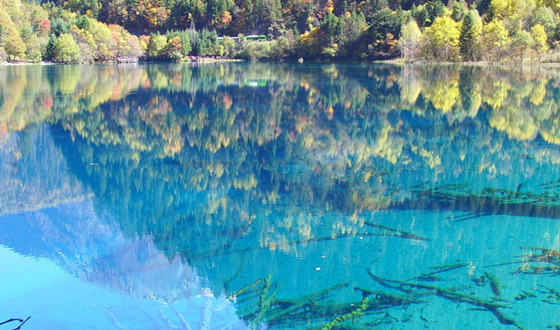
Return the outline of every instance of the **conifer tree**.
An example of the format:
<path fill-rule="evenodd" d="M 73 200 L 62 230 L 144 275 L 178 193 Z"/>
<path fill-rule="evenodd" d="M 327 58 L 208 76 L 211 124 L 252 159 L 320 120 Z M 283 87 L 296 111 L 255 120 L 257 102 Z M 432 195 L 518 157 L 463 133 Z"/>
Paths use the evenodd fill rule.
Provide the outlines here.
<path fill-rule="evenodd" d="M 476 37 L 480 34 L 480 19 L 477 14 L 475 10 L 470 10 L 464 20 L 462 25 L 460 37 L 459 36 L 460 53 L 463 60 L 467 61 L 471 61 L 475 59 L 474 53 L 475 41 Z"/>

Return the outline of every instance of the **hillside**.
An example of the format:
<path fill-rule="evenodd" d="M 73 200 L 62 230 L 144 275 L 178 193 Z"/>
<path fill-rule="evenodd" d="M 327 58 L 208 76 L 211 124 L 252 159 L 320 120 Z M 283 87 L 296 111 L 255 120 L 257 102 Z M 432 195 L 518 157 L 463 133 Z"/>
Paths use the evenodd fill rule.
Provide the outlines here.
<path fill-rule="evenodd" d="M 559 57 L 555 49 L 560 37 L 560 5 L 554 1 L 542 0 L 417 1 L 383 0 L 209 0 L 205 1 L 183 0 L 61 0 L 43 3 L 21 0 L 0 0 L 0 61 L 51 61 L 67 63 L 101 62 L 145 55 L 147 59 L 164 60 L 180 60 L 190 56 L 213 56 L 254 59 L 264 58 L 273 59 L 295 58 L 314 59 L 386 59 L 401 56 L 408 60 L 415 59 L 457 61 L 507 61 L 539 60 L 556 61 Z M 259 35 L 258 41 L 243 36 Z"/>

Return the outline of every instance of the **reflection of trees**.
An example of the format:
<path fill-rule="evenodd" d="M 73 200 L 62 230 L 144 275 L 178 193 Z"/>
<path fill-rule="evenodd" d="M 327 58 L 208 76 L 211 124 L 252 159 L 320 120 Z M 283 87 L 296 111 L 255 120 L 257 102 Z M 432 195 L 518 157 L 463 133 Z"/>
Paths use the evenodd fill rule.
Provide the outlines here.
<path fill-rule="evenodd" d="M 53 143 L 51 134 L 44 127 L 35 131 L 27 131 L 12 136 L 4 142 L 0 148 L 0 181 L 3 187 L 0 193 L 0 215 L 14 214 L 47 208 L 59 204 L 83 199 L 87 196 L 87 192 L 83 191 L 82 186 L 75 178 L 59 175 L 64 165 L 64 160 L 60 152 Z"/>
<path fill-rule="evenodd" d="M 87 67 L 82 66 L 7 68 L 3 75 L 1 124 L 7 132 L 19 130 L 45 120 L 59 125 L 70 132 L 82 159 L 84 179 L 96 186 L 95 191 L 108 200 L 114 200 L 124 219 L 157 219 L 175 217 L 174 223 L 183 221 L 192 210 L 176 215 L 175 210 L 184 206 L 185 187 L 192 187 L 190 204 L 198 200 L 210 202 L 196 216 L 198 221 L 209 222 L 217 214 L 226 219 L 232 209 L 237 209 L 241 218 L 248 222 L 256 215 L 248 213 L 249 201 L 260 200 L 270 208 L 287 196 L 304 204 L 314 204 L 327 210 L 335 208 L 357 215 L 360 211 L 389 207 L 390 203 L 405 196 L 393 186 L 405 179 L 392 173 L 396 165 L 423 172 L 425 178 L 450 178 L 465 175 L 465 163 L 490 177 L 505 173 L 514 166 L 512 158 L 504 149 L 505 137 L 528 142 L 539 136 L 552 143 L 559 140 L 556 125 L 555 72 L 516 72 L 495 68 L 461 67 L 323 66 L 296 67 L 252 64 L 232 65 L 228 64 L 193 67 L 179 64 L 173 65 Z M 535 148 L 539 161 L 555 161 L 555 155 Z M 519 166 L 528 176 L 533 169 Z M 410 186 L 420 183 L 407 177 Z M 473 142 L 467 137 L 474 134 L 479 137 Z M 145 223 L 142 233 L 150 231 Z M 474 155 L 471 150 L 483 151 Z"/>
<path fill-rule="evenodd" d="M 50 71 L 42 68 L 10 69 L 2 79 L 11 92 L 0 97 L 0 123 L 8 133 L 46 121 L 65 131 L 72 144 L 58 142 L 72 170 L 95 193 L 98 210 L 113 212 L 127 236 L 152 236 L 157 247 L 171 258 L 178 253 L 227 286 L 239 259 L 224 257 L 228 253 L 243 257 L 248 250 L 286 251 L 297 256 L 306 244 L 338 240 L 355 235 L 377 235 L 404 238 L 389 229 L 365 224 L 363 212 L 390 208 L 459 210 L 479 215 L 496 203 L 506 206 L 510 201 L 483 189 L 502 184 L 507 195 L 519 185 L 536 178 L 538 167 L 560 162 L 560 154 L 549 146 L 559 142 L 556 72 L 518 72 L 496 68 L 412 67 L 335 65 L 317 66 L 280 66 L 272 64 L 229 64 L 193 67 L 184 64 L 139 66 L 65 67 Z M 551 201 L 541 194 L 534 208 L 537 215 L 557 216 L 556 207 L 537 204 Z M 436 189 L 455 180 L 472 182 L 468 190 Z M 514 207 L 504 206 L 503 214 L 533 215 Z M 539 143 L 539 136 L 549 144 Z M 359 243 L 348 242 L 349 248 Z"/>
<path fill-rule="evenodd" d="M 136 70 L 126 70 L 122 67 L 112 66 L 31 66 L 27 67 L 4 67 L 0 73 L 0 141 L 3 134 L 14 131 L 19 131 L 27 127 L 34 126 L 43 122 L 55 122 L 60 118 L 68 114 L 83 111 L 91 111 L 101 104 L 111 100 L 117 99 L 138 88 L 142 71 Z"/>
<path fill-rule="evenodd" d="M 513 166 L 530 175 L 532 167 L 517 164 L 502 146 L 506 141 L 503 135 L 494 133 L 493 127 L 499 130 L 500 114 L 518 108 L 551 106 L 551 97 L 542 92 L 543 80 L 554 77 L 509 72 L 497 69 L 488 70 L 495 79 L 484 79 L 485 71 L 476 68 L 384 67 L 361 70 L 351 66 L 326 66 L 295 70 L 289 66 L 225 65 L 190 67 L 183 65 L 132 67 L 125 70 L 130 89 L 139 88 L 136 93 L 103 94 L 108 101 L 95 108 L 92 101 L 83 101 L 85 111 L 75 110 L 54 118 L 78 140 L 74 146 L 82 161 L 76 169 L 93 187 L 96 195 L 124 218 L 123 226 L 132 226 L 130 234 L 151 234 L 166 238 L 164 250 L 170 255 L 187 250 L 173 245 L 188 239 L 183 235 L 200 235 L 196 230 L 185 230 L 198 223 L 201 231 L 220 231 L 225 238 L 234 232 L 240 237 L 247 234 L 251 223 L 258 213 L 271 214 L 281 203 L 297 201 L 299 210 L 287 216 L 287 232 L 296 228 L 303 240 L 316 236 L 309 222 L 311 209 L 337 210 L 352 214 L 387 207 L 408 195 L 396 185 L 413 186 L 431 178 L 447 179 L 465 175 L 465 169 L 476 169 L 489 177 L 506 174 Z M 537 117 L 534 111 L 513 111 L 516 126 L 509 125 L 504 131 L 511 138 L 522 138 L 512 132 L 527 132 L 526 126 L 543 121 L 542 131 L 546 133 L 545 116 Z M 275 246 L 288 240 L 285 235 L 271 233 L 260 240 L 263 246 Z M 393 172 L 398 165 L 423 174 L 415 179 Z M 482 111 L 487 114 L 489 126 L 482 121 L 472 121 Z M 355 225 L 341 223 L 331 230 L 344 231 Z M 221 222 L 224 228 L 210 227 Z M 537 98 L 532 90 L 541 90 Z M 480 137 L 473 141 L 468 138 L 473 135 Z M 124 90 L 113 86 L 110 90 Z"/>

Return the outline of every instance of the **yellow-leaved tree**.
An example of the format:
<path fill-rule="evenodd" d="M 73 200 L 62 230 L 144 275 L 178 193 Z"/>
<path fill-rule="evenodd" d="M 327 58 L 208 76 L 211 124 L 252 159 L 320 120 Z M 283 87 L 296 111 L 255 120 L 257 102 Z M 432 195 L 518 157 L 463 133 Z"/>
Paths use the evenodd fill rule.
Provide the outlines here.
<path fill-rule="evenodd" d="M 535 24 L 531 29 L 531 34 L 533 38 L 534 42 L 533 47 L 537 55 L 538 60 L 541 61 L 540 60 L 542 53 L 548 50 L 547 37 L 547 35 L 544 26 L 540 24 Z"/>
<path fill-rule="evenodd" d="M 436 18 L 431 26 L 425 29 L 424 39 L 425 41 L 423 47 L 424 52 L 427 56 L 442 60 L 455 60 L 459 58 L 459 47 L 460 27 L 460 23 L 456 22 L 449 16 L 441 16 Z"/>
<path fill-rule="evenodd" d="M 482 49 L 487 49 L 482 53 L 483 57 L 492 61 L 498 60 L 502 58 L 506 53 L 510 40 L 507 29 L 506 29 L 501 20 L 495 19 L 483 26 L 483 30 L 479 40 Z"/>

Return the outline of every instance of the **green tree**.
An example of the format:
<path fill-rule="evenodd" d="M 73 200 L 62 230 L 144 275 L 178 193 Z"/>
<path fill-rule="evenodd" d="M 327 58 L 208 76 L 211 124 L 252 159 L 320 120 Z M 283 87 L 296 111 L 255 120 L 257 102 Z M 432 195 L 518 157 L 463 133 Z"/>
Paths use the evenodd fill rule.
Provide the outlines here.
<path fill-rule="evenodd" d="M 209 20 L 210 26 L 214 28 L 218 28 L 223 26 L 227 26 L 231 21 L 231 19 L 227 20 L 224 20 L 226 13 L 229 14 L 229 10 L 233 7 L 234 3 L 230 0 L 208 0 L 206 3 L 206 15 Z"/>
<path fill-rule="evenodd" d="M 426 9 L 424 5 L 422 5 L 417 7 L 413 6 L 410 11 L 410 15 L 415 19 L 420 27 L 422 27 L 430 25 L 431 23 L 428 18 L 428 12 Z"/>
<path fill-rule="evenodd" d="M 157 58 L 161 56 L 163 51 L 167 45 L 167 39 L 165 35 L 162 35 L 158 33 L 156 34 L 152 34 L 148 43 L 146 52 L 149 57 L 153 58 Z"/>
<path fill-rule="evenodd" d="M 374 15 L 379 11 L 385 9 L 389 9 L 388 3 L 387 0 L 367 0 L 362 3 L 361 7 L 361 11 L 365 16 L 368 22 L 368 24 L 372 24 L 373 20 L 375 20 Z"/>
<path fill-rule="evenodd" d="M 321 42 L 322 49 L 324 47 L 330 47 L 334 44 L 338 43 L 339 39 L 342 34 L 343 24 L 342 20 L 330 12 L 321 23 L 319 27 L 323 39 Z"/>
<path fill-rule="evenodd" d="M 189 34 L 185 31 L 184 31 L 179 34 L 179 35 L 181 39 L 182 49 L 182 54 L 185 56 L 189 56 L 192 51 L 192 47 L 191 40 Z"/>
<path fill-rule="evenodd" d="M 25 40 L 26 49 L 26 53 L 25 55 L 27 59 L 33 62 L 38 62 L 41 60 L 42 54 L 42 48 L 44 45 L 46 40 L 43 40 L 36 35 L 34 34 L 30 34 Z"/>
<path fill-rule="evenodd" d="M 54 60 L 55 56 L 55 47 L 57 38 L 54 33 L 52 34 L 51 34 L 47 42 L 44 53 L 43 54 L 43 60 L 51 61 Z"/>
<path fill-rule="evenodd" d="M 248 42 L 246 47 L 239 55 L 243 58 L 251 60 L 257 60 L 262 58 L 266 58 L 270 57 L 270 53 L 271 49 L 269 43 L 257 42 Z"/>
<path fill-rule="evenodd" d="M 71 34 L 66 33 L 59 36 L 56 40 L 54 46 L 54 59 L 59 62 L 68 63 L 75 63 L 79 62 L 80 56 L 80 48 L 79 48 Z"/>
<path fill-rule="evenodd" d="M 341 18 L 342 28 L 342 32 L 339 38 L 340 47 L 346 56 L 350 56 L 355 52 L 356 44 L 363 35 L 367 28 L 367 23 L 365 17 L 363 13 L 357 13 L 354 11 L 348 15 L 348 12 Z"/>
<path fill-rule="evenodd" d="M 197 1 L 191 0 L 177 0 L 170 6 L 170 16 L 168 22 L 168 27 L 170 28 L 187 29 L 192 20 L 197 16 L 200 16 L 200 13 L 198 12 Z"/>
<path fill-rule="evenodd" d="M 93 17 L 97 17 L 99 13 L 101 6 L 97 0 L 65 0 L 63 3 L 63 7 L 74 12 L 79 12 L 79 13 Z"/>
<path fill-rule="evenodd" d="M 253 20 L 254 30 L 248 32 L 264 33 L 274 35 L 278 35 L 283 28 L 282 23 L 283 14 L 282 13 L 282 5 L 280 0 L 253 0 L 252 3 L 253 7 L 252 14 L 249 19 Z"/>
<path fill-rule="evenodd" d="M 398 56 L 398 50 L 395 38 L 399 36 L 403 22 L 403 17 L 387 8 L 375 13 L 372 17 L 372 23 L 360 40 L 361 47 L 355 47 L 354 52 L 357 52 L 360 56 L 364 55 L 375 58 L 388 58 Z"/>
<path fill-rule="evenodd" d="M 427 22 L 426 26 L 429 26 L 434 23 L 437 18 L 442 16 L 444 15 L 446 11 L 445 6 L 440 0 L 435 0 L 437 1 L 430 1 L 425 4 L 425 6 L 427 13 Z"/>
<path fill-rule="evenodd" d="M 168 39 L 167 42 L 164 52 L 165 56 L 170 59 L 177 60 L 181 59 L 184 56 L 182 52 L 183 49 L 180 36 L 175 36 Z"/>
<path fill-rule="evenodd" d="M 558 18 L 552 9 L 548 7 L 544 6 L 539 6 L 535 11 L 531 18 L 531 25 L 533 26 L 537 24 L 543 25 L 549 37 L 553 36 L 554 31 L 557 25 Z"/>
<path fill-rule="evenodd" d="M 402 17 L 397 14 L 389 9 L 384 9 L 375 13 L 371 18 L 371 24 L 369 28 L 367 33 L 371 39 L 371 41 L 384 39 L 388 33 L 394 36 L 399 36 L 401 27 L 403 23 Z"/>
<path fill-rule="evenodd" d="M 476 47 L 476 41 L 482 31 L 482 23 L 481 19 L 476 10 L 470 10 L 464 20 L 462 24 L 460 38 L 459 36 L 460 53 L 463 59 L 463 60 L 470 61 L 475 60 L 478 54 Z"/>
<path fill-rule="evenodd" d="M 517 61 L 522 62 L 524 56 L 527 52 L 534 44 L 534 39 L 530 32 L 523 30 L 516 32 L 512 39 L 511 44 L 511 49 L 510 56 Z"/>
<path fill-rule="evenodd" d="M 235 40 L 230 37 L 226 36 L 222 38 L 221 44 L 222 48 L 221 49 L 223 50 L 221 56 L 230 57 L 233 55 L 235 48 Z"/>
<path fill-rule="evenodd" d="M 452 8 L 452 15 L 451 13 L 452 18 L 456 21 L 460 21 L 464 19 L 467 15 L 467 5 L 465 1 L 466 0 L 460 0 L 455 2 L 454 1 Z"/>
<path fill-rule="evenodd" d="M 217 55 L 217 35 L 216 31 L 210 31 L 204 28 L 199 35 L 196 44 L 195 51 L 198 55 L 203 56 Z"/>

